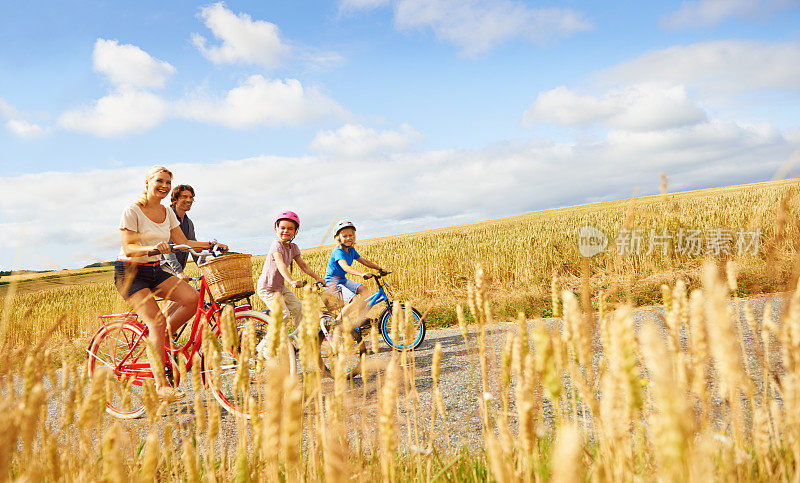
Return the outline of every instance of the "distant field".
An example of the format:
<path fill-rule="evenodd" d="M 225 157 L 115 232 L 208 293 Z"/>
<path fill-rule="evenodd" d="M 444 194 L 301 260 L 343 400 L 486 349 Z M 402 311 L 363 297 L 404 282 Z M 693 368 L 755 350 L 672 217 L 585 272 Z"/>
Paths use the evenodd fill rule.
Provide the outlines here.
<path fill-rule="evenodd" d="M 394 283 L 398 296 L 427 312 L 430 325 L 451 325 L 455 320 L 454 306 L 466 299 L 468 282 L 474 278 L 476 264 L 480 263 L 499 316 L 510 317 L 522 312 L 529 317 L 553 315 L 551 288 L 579 291 L 584 278 L 594 306 L 602 301 L 608 306 L 624 301 L 637 305 L 660 303 L 662 285 L 684 279 L 691 289 L 697 286 L 702 257 L 660 252 L 623 256 L 614 253 L 614 237 L 623 228 L 650 230 L 711 229 L 715 228 L 761 230 L 759 253 L 715 257 L 721 264 L 731 259 L 738 265 L 738 295 L 774 292 L 790 287 L 799 274 L 793 274 L 795 256 L 800 245 L 798 180 L 786 180 L 620 200 L 530 213 L 518 216 L 403 235 L 358 241 L 358 252 L 395 272 L 388 280 Z M 28 322 L 16 324 L 27 312 L 53 320 L 73 306 L 72 327 L 63 330 L 71 335 L 88 336 L 96 326 L 96 315 L 125 305 L 113 289 L 111 268 L 103 267 L 15 277 L 17 296 L 3 311 L 15 333 L 27 323 L 33 323 L 38 331 L 47 324 L 28 317 Z M 606 252 L 587 260 L 578 253 L 577 233 L 583 225 L 594 225 L 609 237 L 609 247 Z M 317 272 L 323 272 L 332 246 L 304 249 L 304 257 Z M 264 255 L 253 257 L 253 278 L 260 274 Z M 8 293 L 10 277 L 1 277 L 0 295 Z"/>
<path fill-rule="evenodd" d="M 82 284 L 93 282 L 105 282 L 113 279 L 113 268 L 109 267 L 94 267 L 89 268 L 55 271 L 50 272 L 18 274 L 0 277 L 0 294 L 4 294 L 11 283 L 15 285 L 17 293 L 27 293 L 58 288 L 71 285 Z"/>

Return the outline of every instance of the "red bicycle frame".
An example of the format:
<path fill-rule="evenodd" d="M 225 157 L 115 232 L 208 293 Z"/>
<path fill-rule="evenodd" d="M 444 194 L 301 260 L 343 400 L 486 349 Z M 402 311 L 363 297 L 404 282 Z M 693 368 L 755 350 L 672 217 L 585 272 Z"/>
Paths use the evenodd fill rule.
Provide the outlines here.
<path fill-rule="evenodd" d="M 200 323 L 202 318 L 211 325 L 216 335 L 221 336 L 221 329 L 218 323 L 222 308 L 214 299 L 206 282 L 205 277 L 201 275 L 197 309 L 191 327 L 191 331 L 187 343 L 180 347 L 172 347 L 169 337 L 164 347 L 164 354 L 174 355 L 181 354 L 186 358 L 186 370 L 191 369 L 194 354 L 200 350 L 202 343 L 202 329 Z M 152 370 L 148 361 L 126 364 L 126 362 L 149 334 L 149 330 L 146 324 L 142 323 L 136 313 L 132 310 L 124 313 L 102 315 L 98 317 L 106 324 L 119 321 L 137 325 L 141 330 L 141 334 L 134 340 L 126 341 L 130 349 L 113 370 L 120 380 L 133 379 L 133 384 L 142 385 L 141 378 L 153 377 Z M 247 296 L 247 303 L 233 307 L 236 312 L 250 310 L 252 306 Z M 92 348 L 94 337 L 89 344 L 88 348 Z M 168 360 L 164 363 L 171 365 Z M 171 369 L 175 373 L 177 368 Z M 211 320 L 216 317 L 215 321 Z"/>

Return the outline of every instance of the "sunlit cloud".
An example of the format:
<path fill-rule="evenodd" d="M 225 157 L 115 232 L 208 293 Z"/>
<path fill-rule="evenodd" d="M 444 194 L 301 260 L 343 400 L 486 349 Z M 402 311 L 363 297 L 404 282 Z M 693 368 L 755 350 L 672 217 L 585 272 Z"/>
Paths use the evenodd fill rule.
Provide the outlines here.
<path fill-rule="evenodd" d="M 88 106 L 72 109 L 62 114 L 57 122 L 61 128 L 71 131 L 86 133 L 101 137 L 112 137 L 132 133 L 143 132 L 160 124 L 167 116 L 169 112 L 169 104 L 157 95 L 150 92 L 129 88 L 122 88 L 99 99 Z"/>
<path fill-rule="evenodd" d="M 222 125 L 232 128 L 244 128 L 260 125 L 274 126 L 283 125 L 297 125 L 329 118 L 342 118 L 346 116 L 344 109 L 317 89 L 305 87 L 297 79 L 268 79 L 260 75 L 252 75 L 238 86 L 228 91 L 222 96 L 199 93 L 177 104 L 178 115 L 194 120 Z"/>
<path fill-rule="evenodd" d="M 128 86 L 150 88 L 157 88 L 163 86 L 176 69 L 167 62 L 155 59 L 137 46 L 126 44 L 119 45 L 118 41 L 98 38 L 95 44 L 93 52 L 93 63 L 95 71 L 106 76 L 114 86 Z"/>

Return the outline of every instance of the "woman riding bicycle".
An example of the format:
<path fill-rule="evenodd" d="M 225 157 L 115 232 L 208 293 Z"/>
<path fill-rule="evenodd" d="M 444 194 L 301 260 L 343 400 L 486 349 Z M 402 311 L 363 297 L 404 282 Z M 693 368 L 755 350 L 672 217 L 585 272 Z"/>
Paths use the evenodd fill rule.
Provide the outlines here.
<path fill-rule="evenodd" d="M 171 251 L 168 241 L 198 249 L 211 248 L 212 243 L 187 240 L 173 211 L 162 205 L 161 201 L 170 194 L 172 174 L 166 167 L 156 166 L 148 171 L 145 178 L 145 189 L 136 202 L 126 207 L 122 215 L 119 227 L 121 234 L 121 250 L 115 265 L 115 285 L 127 302 L 148 327 L 148 340 L 157 353 L 162 353 L 168 328 L 170 333 L 181 326 L 194 315 L 198 302 L 198 292 L 184 281 L 160 268 L 160 255 Z M 175 399 L 185 396 L 183 392 L 172 388 L 163 371 L 158 370 L 160 363 L 148 354 L 155 379 L 155 387 L 158 397 L 166 399 Z M 175 302 L 180 305 L 167 319 L 161 311 L 153 295 Z M 218 244 L 223 251 L 227 251 L 227 246 Z"/>

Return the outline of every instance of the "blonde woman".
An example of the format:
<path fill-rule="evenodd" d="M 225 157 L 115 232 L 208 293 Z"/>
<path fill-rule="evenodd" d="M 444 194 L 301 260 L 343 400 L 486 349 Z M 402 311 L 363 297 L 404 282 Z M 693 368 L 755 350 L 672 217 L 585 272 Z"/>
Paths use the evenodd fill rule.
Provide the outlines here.
<path fill-rule="evenodd" d="M 211 243 L 188 240 L 180 228 L 180 224 L 174 212 L 160 203 L 170 194 L 173 173 L 161 166 L 155 166 L 148 171 L 145 178 L 145 189 L 136 202 L 126 207 L 123 212 L 119 226 L 122 243 L 121 250 L 115 265 L 115 283 L 121 294 L 149 329 L 148 339 L 155 351 L 155 356 L 148 351 L 151 367 L 155 376 L 155 386 L 158 396 L 164 399 L 177 399 L 186 395 L 182 392 L 171 387 L 160 367 L 162 362 L 153 357 L 162 357 L 168 327 L 170 333 L 181 326 L 195 314 L 199 293 L 187 283 L 161 269 L 160 256 L 171 251 L 168 242 L 188 245 L 195 249 L 206 249 L 211 247 Z M 154 295 L 174 302 L 180 306 L 167 319 L 155 301 Z M 226 251 L 228 246 L 220 244 L 221 250 Z"/>

